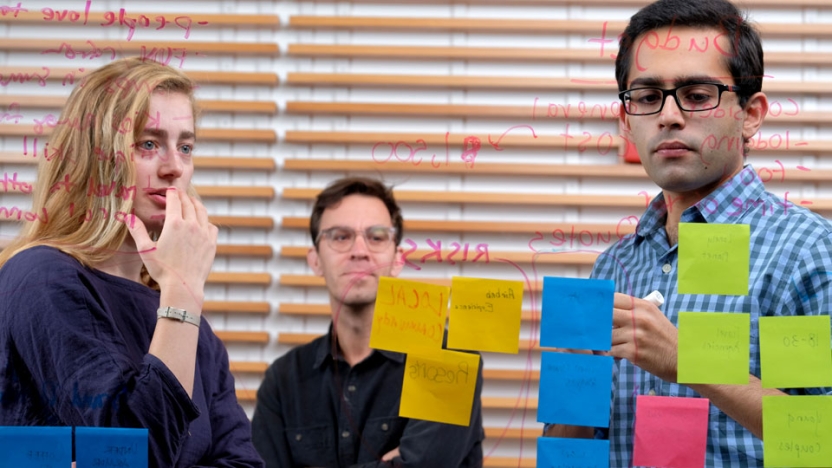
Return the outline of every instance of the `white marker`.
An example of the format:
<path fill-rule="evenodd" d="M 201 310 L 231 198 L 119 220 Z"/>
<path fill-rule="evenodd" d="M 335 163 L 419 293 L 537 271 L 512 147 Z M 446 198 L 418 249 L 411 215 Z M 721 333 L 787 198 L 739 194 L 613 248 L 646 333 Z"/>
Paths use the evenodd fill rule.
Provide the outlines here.
<path fill-rule="evenodd" d="M 659 291 L 655 290 L 649 294 L 645 297 L 643 299 L 653 304 L 658 307 L 662 306 L 664 302 L 664 297 Z"/>

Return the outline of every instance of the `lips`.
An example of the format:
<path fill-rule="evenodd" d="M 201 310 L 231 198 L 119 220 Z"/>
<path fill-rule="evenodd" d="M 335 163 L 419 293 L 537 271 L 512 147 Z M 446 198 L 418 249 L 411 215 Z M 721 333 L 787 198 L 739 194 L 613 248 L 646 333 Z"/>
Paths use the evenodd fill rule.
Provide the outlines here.
<path fill-rule="evenodd" d="M 683 156 L 692 151 L 688 146 L 681 142 L 677 141 L 671 141 L 669 142 L 664 142 L 659 145 L 658 146 L 655 151 L 659 156 L 668 157 L 679 157 Z"/>
<path fill-rule="evenodd" d="M 145 188 L 144 190 L 150 200 L 156 204 L 163 208 L 166 207 L 166 196 L 167 188 L 157 188 L 159 189 L 151 188 Z"/>

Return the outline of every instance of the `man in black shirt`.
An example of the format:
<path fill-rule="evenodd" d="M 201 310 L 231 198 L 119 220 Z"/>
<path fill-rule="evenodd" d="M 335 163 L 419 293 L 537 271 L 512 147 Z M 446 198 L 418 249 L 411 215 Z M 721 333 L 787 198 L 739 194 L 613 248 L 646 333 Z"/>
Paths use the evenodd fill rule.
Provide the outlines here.
<path fill-rule="evenodd" d="M 317 275 L 324 277 L 330 297 L 333 321 L 327 334 L 306 345 L 295 348 L 271 365 L 259 390 L 252 426 L 254 443 L 269 468 L 284 467 L 482 467 L 482 441 L 484 437 L 480 396 L 482 377 L 480 365 L 470 424 L 466 427 L 398 417 L 405 364 L 405 354 L 369 348 L 369 342 L 379 276 L 398 276 L 404 264 L 400 244 L 402 236 L 402 216 L 391 190 L 376 180 L 364 178 L 346 178 L 333 182 L 317 197 L 310 222 L 310 231 L 314 246 L 308 253 L 307 262 Z"/>

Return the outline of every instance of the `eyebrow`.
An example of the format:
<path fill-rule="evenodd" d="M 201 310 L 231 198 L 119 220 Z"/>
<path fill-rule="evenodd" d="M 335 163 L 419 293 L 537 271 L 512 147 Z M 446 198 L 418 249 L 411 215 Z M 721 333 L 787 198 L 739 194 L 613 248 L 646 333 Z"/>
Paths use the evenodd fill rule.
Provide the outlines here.
<path fill-rule="evenodd" d="M 630 85 L 630 89 L 637 87 L 661 87 L 669 83 L 675 87 L 698 83 L 722 83 L 722 78 L 706 75 L 689 75 L 685 76 L 676 77 L 671 80 L 663 80 L 654 76 L 641 77 L 633 80 Z"/>
<path fill-rule="evenodd" d="M 167 130 L 150 127 L 143 129 L 142 135 L 148 135 L 163 139 L 168 136 Z M 179 134 L 179 140 L 195 139 L 195 133 L 190 131 L 184 131 Z"/>

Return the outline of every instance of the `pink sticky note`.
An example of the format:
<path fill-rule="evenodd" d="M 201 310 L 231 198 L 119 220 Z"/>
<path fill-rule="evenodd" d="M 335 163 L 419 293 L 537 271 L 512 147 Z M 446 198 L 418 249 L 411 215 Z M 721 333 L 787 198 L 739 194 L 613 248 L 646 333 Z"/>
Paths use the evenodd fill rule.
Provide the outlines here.
<path fill-rule="evenodd" d="M 705 463 L 708 424 L 709 400 L 702 398 L 688 398 L 653 396 L 640 396 L 637 399 L 635 429 L 635 440 L 633 466 L 642 466 L 682 468 L 702 468 Z"/>

